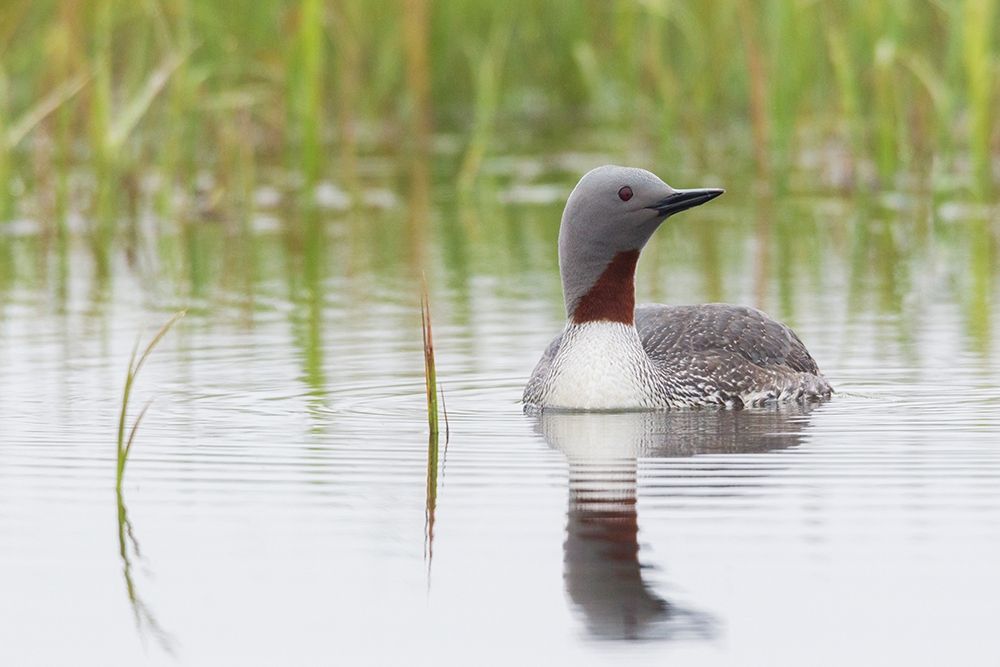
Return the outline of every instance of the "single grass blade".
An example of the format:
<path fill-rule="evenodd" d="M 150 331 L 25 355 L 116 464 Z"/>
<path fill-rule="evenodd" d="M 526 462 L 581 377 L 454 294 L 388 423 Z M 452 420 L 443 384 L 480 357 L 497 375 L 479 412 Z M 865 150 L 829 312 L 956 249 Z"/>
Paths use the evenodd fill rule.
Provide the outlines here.
<path fill-rule="evenodd" d="M 185 316 L 186 311 L 179 311 L 172 316 L 158 331 L 138 357 L 139 339 L 137 338 L 130 357 L 123 390 L 120 413 L 118 422 L 116 468 L 116 489 L 120 494 L 124 476 L 125 469 L 138 428 L 152 401 L 147 402 L 139 414 L 128 433 L 127 440 L 125 434 L 125 427 L 132 388 L 139 372 L 146 360 L 157 345 L 178 320 Z"/>
<path fill-rule="evenodd" d="M 425 555 L 428 565 L 428 589 L 430 585 L 430 571 L 433 555 L 434 524 L 437 499 L 439 456 L 439 429 L 437 397 L 438 393 L 433 342 L 433 335 L 428 292 L 425 277 L 422 281 L 421 302 L 421 315 L 423 346 L 425 366 L 425 386 L 427 401 L 427 413 L 429 430 L 428 439 L 427 473 L 425 515 Z"/>
<path fill-rule="evenodd" d="M 439 432 L 437 397 L 437 386 L 432 328 L 429 299 L 425 280 L 422 286 L 421 309 L 424 359 L 425 363 L 425 384 L 427 399 L 428 424 L 431 433 L 435 435 Z"/>
<path fill-rule="evenodd" d="M 445 447 L 449 443 L 450 437 L 450 428 L 448 414 L 444 396 L 443 385 L 439 386 L 440 397 L 445 426 Z"/>
<path fill-rule="evenodd" d="M 58 86 L 46 96 L 29 109 L 16 121 L 8 128 L 5 139 L 8 149 L 13 149 L 37 126 L 48 116 L 77 94 L 91 78 L 90 72 L 82 72 Z"/>
<path fill-rule="evenodd" d="M 163 89 L 173 73 L 190 54 L 184 53 L 174 53 L 167 56 L 160 66 L 150 74 L 141 90 L 137 94 L 113 120 L 108 133 L 108 144 L 113 149 L 120 148 L 141 119 L 149 109 L 154 99 Z"/>
<path fill-rule="evenodd" d="M 144 350 L 142 354 L 139 358 L 132 373 L 133 377 L 137 375 L 142 366 L 153 350 L 174 325 L 175 323 L 186 315 L 186 309 L 176 313 L 159 330 Z"/>
<path fill-rule="evenodd" d="M 127 411 L 127 406 L 129 402 L 134 376 L 136 357 L 141 339 L 137 336 L 131 353 L 126 373 L 118 425 L 117 440 L 117 458 L 116 485 L 120 492 L 121 481 L 123 476 L 125 463 L 125 426 Z"/>
<path fill-rule="evenodd" d="M 126 463 L 133 443 L 133 442 L 139 426 L 143 418 L 152 404 L 154 399 L 150 399 L 144 406 L 138 415 L 130 430 L 128 439 L 124 449 L 123 458 Z"/>

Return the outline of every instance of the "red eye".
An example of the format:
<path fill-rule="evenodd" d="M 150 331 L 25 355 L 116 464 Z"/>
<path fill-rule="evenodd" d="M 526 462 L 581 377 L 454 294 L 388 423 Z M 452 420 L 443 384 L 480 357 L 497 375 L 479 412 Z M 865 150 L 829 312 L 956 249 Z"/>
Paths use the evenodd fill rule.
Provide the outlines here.
<path fill-rule="evenodd" d="M 619 198 L 623 201 L 627 201 L 631 199 L 633 195 L 632 189 L 628 186 L 624 186 L 618 190 L 618 194 Z"/>

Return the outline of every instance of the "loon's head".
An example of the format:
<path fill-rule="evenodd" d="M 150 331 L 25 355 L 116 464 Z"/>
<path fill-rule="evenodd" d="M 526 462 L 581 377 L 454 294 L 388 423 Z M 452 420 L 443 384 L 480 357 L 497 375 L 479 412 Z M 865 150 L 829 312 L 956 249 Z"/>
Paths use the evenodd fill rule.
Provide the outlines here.
<path fill-rule="evenodd" d="M 722 194 L 724 190 L 715 188 L 680 190 L 672 188 L 651 172 L 637 168 L 607 165 L 593 169 L 583 176 L 570 195 L 563 213 L 559 237 L 559 259 L 567 314 L 575 323 L 603 320 L 631 323 L 634 309 L 634 270 L 639 253 L 660 224 L 671 215 L 706 202 Z"/>

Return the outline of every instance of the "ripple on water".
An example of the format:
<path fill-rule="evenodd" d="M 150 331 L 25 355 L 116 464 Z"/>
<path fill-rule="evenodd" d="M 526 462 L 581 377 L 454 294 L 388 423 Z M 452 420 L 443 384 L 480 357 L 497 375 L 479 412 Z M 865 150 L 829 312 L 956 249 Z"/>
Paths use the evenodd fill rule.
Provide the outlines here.
<path fill-rule="evenodd" d="M 1000 556 L 1000 386 L 995 362 L 973 354 L 948 352 L 950 371 L 922 350 L 928 341 L 961 349 L 958 314 L 946 308 L 923 340 L 919 326 L 909 344 L 893 338 L 900 316 L 862 317 L 843 326 L 850 336 L 832 337 L 823 312 L 800 314 L 804 332 L 839 392 L 831 401 L 811 407 L 736 412 L 697 410 L 655 414 L 525 416 L 519 401 L 524 380 L 559 323 L 559 308 L 525 290 L 504 297 L 503 279 L 489 275 L 435 296 L 438 362 L 450 437 L 439 441 L 436 466 L 430 465 L 418 316 L 412 299 L 394 283 L 365 292 L 358 281 L 332 282 L 310 323 L 307 304 L 281 295 L 284 285 L 265 285 L 248 320 L 237 296 L 227 296 L 222 317 L 206 302 L 169 335 L 142 371 L 132 413 L 153 397 L 128 467 L 124 496 L 145 557 L 135 572 L 150 605 L 197 658 L 220 645 L 202 629 L 225 623 L 234 636 L 261 623 L 244 609 L 247 590 L 283 610 L 268 625 L 285 642 L 308 614 L 360 636 L 373 627 L 407 647 L 417 646 L 402 608 L 411 608 L 435 647 L 437 626 L 487 646 L 498 637 L 523 639 L 522 619 L 547 642 L 588 646 L 577 639 L 685 638 L 673 647 L 745 647 L 749 637 L 780 647 L 790 639 L 826 647 L 830 636 L 859 636 L 871 625 L 846 612 L 820 624 L 815 615 L 863 602 L 881 618 L 908 619 L 919 588 L 923 613 L 949 641 L 969 641 L 975 633 L 946 625 L 955 616 L 969 628 L 984 628 L 989 595 L 1000 594 L 992 563 Z M 0 384 L 0 413 L 0 536 L 0 564 L 25 574 L 11 595 L 28 599 L 55 575 L 79 568 L 81 579 L 62 578 L 53 614 L 90 599 L 95 620 L 62 613 L 61 626 L 134 632 L 125 594 L 106 602 L 85 587 L 92 580 L 104 590 L 124 591 L 114 522 L 114 452 L 121 381 L 136 331 L 163 313 L 134 312 L 127 297 L 116 297 L 123 317 L 108 321 L 73 310 L 62 316 L 48 316 L 22 296 L 20 305 L 4 305 Z M 358 620 L 368 608 L 379 608 L 378 621 Z"/>

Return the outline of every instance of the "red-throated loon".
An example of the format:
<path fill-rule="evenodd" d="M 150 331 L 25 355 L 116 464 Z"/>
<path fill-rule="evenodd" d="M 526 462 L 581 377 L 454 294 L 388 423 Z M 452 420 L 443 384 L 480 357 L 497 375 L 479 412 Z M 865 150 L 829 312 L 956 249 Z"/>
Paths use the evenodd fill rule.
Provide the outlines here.
<path fill-rule="evenodd" d="M 564 330 L 551 342 L 533 372 L 522 396 L 526 407 L 535 409 L 606 410 L 662 409 L 686 406 L 713 405 L 737 408 L 787 400 L 808 401 L 829 397 L 833 391 L 804 345 L 792 330 L 756 309 L 724 303 L 687 306 L 635 305 L 634 276 L 639 253 L 662 222 L 671 215 L 706 202 L 725 192 L 720 189 L 675 190 L 647 170 L 607 165 L 587 172 L 570 194 L 562 218 L 559 236 L 559 263 L 568 321 Z"/>

